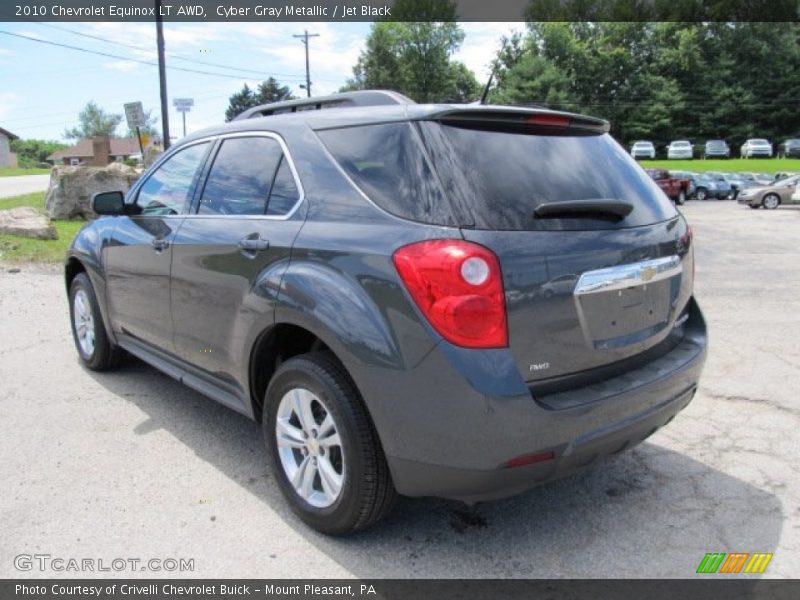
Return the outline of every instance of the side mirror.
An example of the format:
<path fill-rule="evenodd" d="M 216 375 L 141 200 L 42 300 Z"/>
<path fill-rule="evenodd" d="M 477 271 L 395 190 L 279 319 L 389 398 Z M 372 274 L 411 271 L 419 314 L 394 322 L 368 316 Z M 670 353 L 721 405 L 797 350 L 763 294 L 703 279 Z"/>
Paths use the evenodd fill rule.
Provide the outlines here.
<path fill-rule="evenodd" d="M 92 209 L 99 215 L 122 215 L 125 211 L 124 196 L 122 192 L 118 191 L 112 191 L 110 192 L 103 192 L 95 193 L 92 197 Z"/>

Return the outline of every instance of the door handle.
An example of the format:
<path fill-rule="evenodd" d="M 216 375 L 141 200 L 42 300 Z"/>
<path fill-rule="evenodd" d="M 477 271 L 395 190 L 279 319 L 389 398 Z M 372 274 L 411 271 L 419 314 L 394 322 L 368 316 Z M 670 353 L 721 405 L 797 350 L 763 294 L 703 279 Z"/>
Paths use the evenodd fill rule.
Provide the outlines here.
<path fill-rule="evenodd" d="M 264 239 L 259 236 L 255 237 L 248 236 L 240 240 L 238 244 L 240 250 L 251 252 L 255 252 L 268 249 L 269 247 L 269 241 Z"/>
<path fill-rule="evenodd" d="M 160 238 L 156 238 L 151 241 L 151 244 L 156 251 L 163 251 L 169 247 L 169 243 L 166 239 Z"/>

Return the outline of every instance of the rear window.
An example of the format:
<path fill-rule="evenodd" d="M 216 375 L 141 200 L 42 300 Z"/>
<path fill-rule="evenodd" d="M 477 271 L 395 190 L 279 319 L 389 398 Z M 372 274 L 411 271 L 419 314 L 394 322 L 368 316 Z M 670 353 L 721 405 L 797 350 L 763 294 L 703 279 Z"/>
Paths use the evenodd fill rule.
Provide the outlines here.
<path fill-rule="evenodd" d="M 319 135 L 334 157 L 368 197 L 387 211 L 407 219 L 441 225 L 455 225 L 494 230 L 574 230 L 628 227 L 655 223 L 673 217 L 676 213 L 671 203 L 643 169 L 608 135 L 544 135 L 491 130 L 424 121 L 414 124 L 386 124 L 322 131 Z M 634 210 L 621 222 L 590 215 L 581 218 L 540 219 L 533 211 L 544 202 L 596 199 L 621 200 L 633 204 Z"/>

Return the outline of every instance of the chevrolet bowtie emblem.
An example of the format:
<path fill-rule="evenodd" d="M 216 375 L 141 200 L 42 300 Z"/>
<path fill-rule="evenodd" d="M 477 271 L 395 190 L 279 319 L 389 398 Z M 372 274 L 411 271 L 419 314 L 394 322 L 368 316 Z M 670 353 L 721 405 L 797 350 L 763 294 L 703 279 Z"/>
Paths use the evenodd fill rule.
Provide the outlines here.
<path fill-rule="evenodd" d="M 657 273 L 657 269 L 653 267 L 646 267 L 641 270 L 640 275 L 641 279 L 646 282 L 651 280 Z"/>

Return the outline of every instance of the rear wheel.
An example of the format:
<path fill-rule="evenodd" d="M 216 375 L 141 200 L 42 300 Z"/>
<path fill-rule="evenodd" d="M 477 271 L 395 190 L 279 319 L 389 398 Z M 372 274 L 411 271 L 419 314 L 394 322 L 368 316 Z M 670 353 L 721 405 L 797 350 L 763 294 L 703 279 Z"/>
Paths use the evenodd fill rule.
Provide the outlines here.
<path fill-rule="evenodd" d="M 780 197 L 776 194 L 767 194 L 762 200 L 762 205 L 767 209 L 775 209 L 779 206 L 780 202 Z"/>
<path fill-rule="evenodd" d="M 323 533 L 341 535 L 364 529 L 385 515 L 393 505 L 396 494 L 378 437 L 355 386 L 337 360 L 330 353 L 311 353 L 292 358 L 281 365 L 275 374 L 266 393 L 263 429 L 275 476 L 291 508 L 306 524 Z"/>
<path fill-rule="evenodd" d="M 684 205 L 686 201 L 686 196 L 685 191 L 681 190 L 678 196 L 675 201 L 677 205 Z"/>
<path fill-rule="evenodd" d="M 100 371 L 114 367 L 119 361 L 121 350 L 114 346 L 108 338 L 103 322 L 96 296 L 88 276 L 84 273 L 80 273 L 72 281 L 69 294 L 71 323 L 74 342 L 81 361 L 87 368 Z"/>

